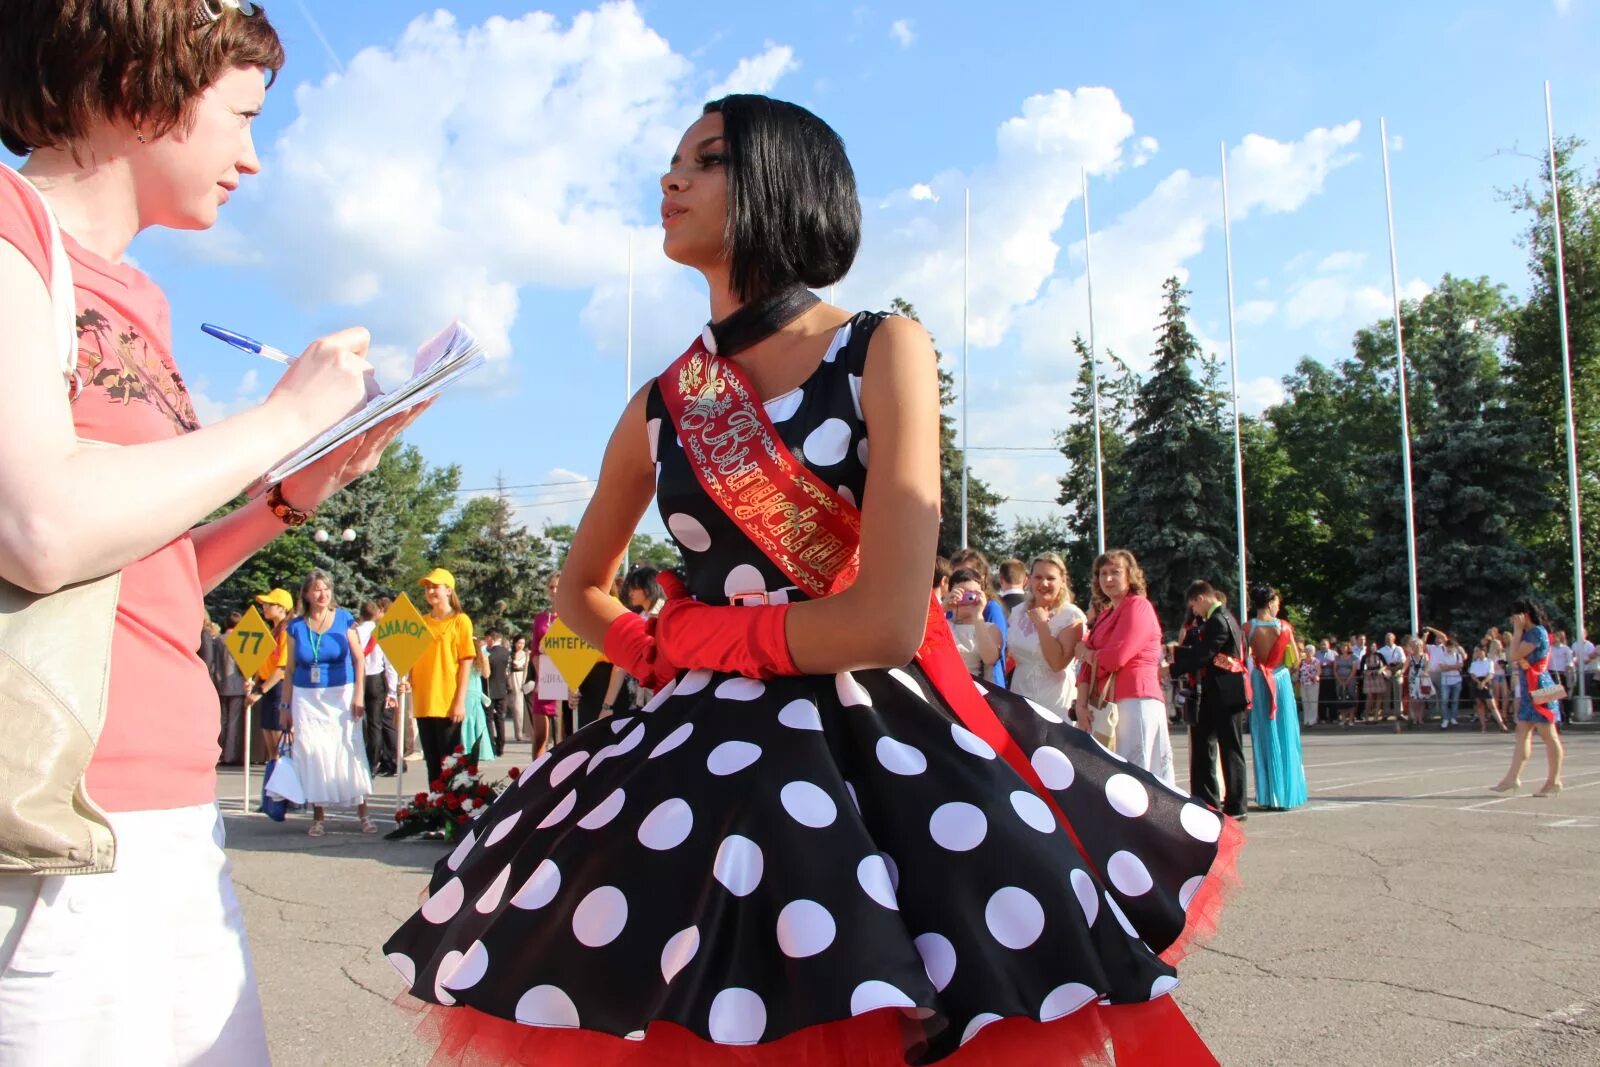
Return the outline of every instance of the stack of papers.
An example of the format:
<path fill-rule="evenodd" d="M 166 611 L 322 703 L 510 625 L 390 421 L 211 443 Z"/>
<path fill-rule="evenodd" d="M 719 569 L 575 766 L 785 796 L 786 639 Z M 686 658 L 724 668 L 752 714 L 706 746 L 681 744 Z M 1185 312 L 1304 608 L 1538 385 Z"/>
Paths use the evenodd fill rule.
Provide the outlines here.
<path fill-rule="evenodd" d="M 262 484 L 276 483 L 314 463 L 384 420 L 408 410 L 436 395 L 457 380 L 485 363 L 482 346 L 469 327 L 457 320 L 419 347 L 412 377 L 391 392 L 378 393 L 340 422 L 283 460 L 263 477 Z"/>

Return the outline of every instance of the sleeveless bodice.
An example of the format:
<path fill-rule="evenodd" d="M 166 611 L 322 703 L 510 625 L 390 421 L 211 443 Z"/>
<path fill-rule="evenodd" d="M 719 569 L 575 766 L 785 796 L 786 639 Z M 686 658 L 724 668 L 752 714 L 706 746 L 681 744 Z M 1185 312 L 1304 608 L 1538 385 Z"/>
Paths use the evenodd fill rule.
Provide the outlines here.
<path fill-rule="evenodd" d="M 765 593 L 773 604 L 808 599 L 734 524 L 701 487 L 675 431 L 657 382 L 649 391 L 646 410 L 648 443 L 656 468 L 658 509 L 683 557 L 689 592 L 705 604 L 725 604 L 737 594 Z M 833 486 L 845 500 L 858 506 L 864 494 L 869 453 L 867 430 L 859 402 L 869 338 L 885 315 L 862 312 L 838 329 L 823 361 L 800 387 L 766 402 L 764 406 L 785 446 L 817 476 Z"/>

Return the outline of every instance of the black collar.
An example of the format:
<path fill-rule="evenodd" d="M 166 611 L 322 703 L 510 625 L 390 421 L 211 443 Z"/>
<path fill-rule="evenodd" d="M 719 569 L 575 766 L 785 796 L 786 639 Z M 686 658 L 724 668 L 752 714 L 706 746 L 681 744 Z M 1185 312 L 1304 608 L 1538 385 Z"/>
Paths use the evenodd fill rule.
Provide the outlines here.
<path fill-rule="evenodd" d="M 719 322 L 708 323 L 702 335 L 708 352 L 723 358 L 729 358 L 769 337 L 819 303 L 819 298 L 802 286 L 796 285 L 789 288 L 776 291 L 742 306 Z"/>

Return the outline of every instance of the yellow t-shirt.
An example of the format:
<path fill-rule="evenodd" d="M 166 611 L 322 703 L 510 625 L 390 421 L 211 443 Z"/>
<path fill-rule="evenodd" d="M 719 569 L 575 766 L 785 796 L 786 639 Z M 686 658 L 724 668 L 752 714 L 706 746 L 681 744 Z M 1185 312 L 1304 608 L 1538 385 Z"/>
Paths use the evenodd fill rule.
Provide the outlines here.
<path fill-rule="evenodd" d="M 411 673 L 415 718 L 448 717 L 456 695 L 460 664 L 475 657 L 474 634 L 471 619 L 464 613 L 457 613 L 442 621 L 427 617 L 424 622 L 437 639 L 416 662 Z"/>

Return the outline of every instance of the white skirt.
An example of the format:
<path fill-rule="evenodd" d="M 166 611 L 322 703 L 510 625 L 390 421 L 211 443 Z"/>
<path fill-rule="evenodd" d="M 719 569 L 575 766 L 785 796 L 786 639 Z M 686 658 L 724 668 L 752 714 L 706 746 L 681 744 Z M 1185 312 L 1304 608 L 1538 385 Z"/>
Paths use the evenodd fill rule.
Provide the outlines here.
<path fill-rule="evenodd" d="M 372 779 L 358 722 L 351 712 L 355 689 L 352 683 L 335 687 L 295 687 L 293 691 L 293 756 L 295 768 L 310 804 L 320 806 L 362 804 L 372 791 Z"/>
<path fill-rule="evenodd" d="M 1152 698 L 1124 698 L 1116 701 L 1118 716 L 1113 751 L 1126 760 L 1149 771 L 1167 784 L 1176 787 L 1172 750 L 1169 733 L 1166 704 L 1161 700 Z"/>

